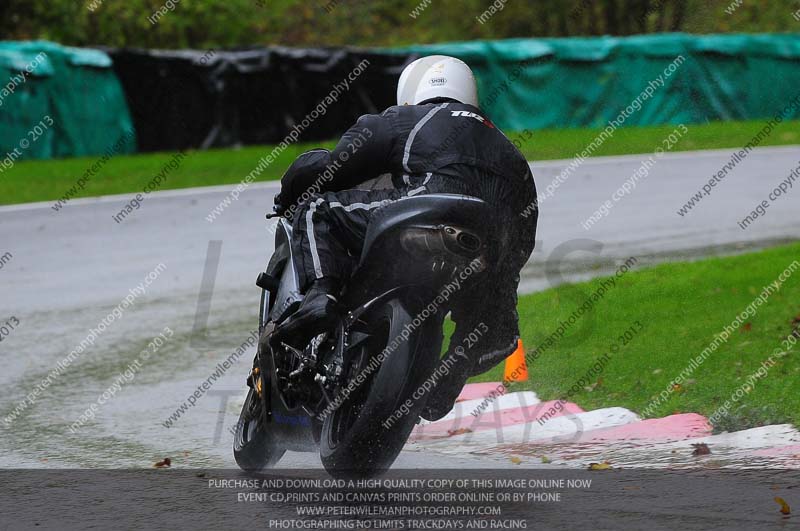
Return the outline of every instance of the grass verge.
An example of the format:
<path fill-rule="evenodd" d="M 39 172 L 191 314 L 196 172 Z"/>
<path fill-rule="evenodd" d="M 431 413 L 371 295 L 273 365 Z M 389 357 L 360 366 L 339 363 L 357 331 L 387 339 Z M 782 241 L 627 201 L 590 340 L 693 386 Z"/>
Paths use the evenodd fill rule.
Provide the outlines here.
<path fill-rule="evenodd" d="M 20 161 L 0 174 L 0 205 L 60 199 L 100 157 L 90 157 L 44 161 Z M 260 158 L 270 153 L 275 146 L 252 146 L 240 149 L 189 151 L 177 169 L 170 172 L 160 190 L 238 183 L 256 167 Z M 74 197 L 82 197 L 141 192 L 144 187 L 173 157 L 173 152 L 113 157 Z M 585 148 L 599 133 L 601 129 L 561 129 L 534 131 L 532 135 L 509 133 L 510 139 L 519 141 L 523 153 L 531 160 L 561 159 L 570 158 Z M 721 122 L 689 126 L 689 133 L 680 140 L 674 150 L 738 148 L 747 143 L 763 126 L 763 121 Z M 673 129 L 673 125 L 620 128 L 594 152 L 592 156 L 651 153 Z M 300 144 L 290 146 L 257 177 L 258 181 L 278 179 L 298 154 L 319 144 Z M 782 123 L 762 142 L 761 146 L 800 144 L 800 121 Z M 332 148 L 334 142 L 323 142 L 322 147 Z"/>
<path fill-rule="evenodd" d="M 793 262 L 796 269 L 775 293 L 722 344 L 669 393 L 668 399 L 652 408 L 648 417 L 659 417 L 675 413 L 694 412 L 710 416 L 741 387 L 745 393 L 715 425 L 716 429 L 734 430 L 785 422 L 800 426 L 800 342 L 787 350 L 781 343 L 793 334 L 800 339 L 800 243 L 755 253 L 689 263 L 672 263 L 626 274 L 552 346 L 529 365 L 529 381 L 512 385 L 510 391 L 534 389 L 542 400 L 566 398 L 587 410 L 618 405 L 640 413 L 688 367 L 691 359 L 697 357 L 749 304 Z M 606 278 L 565 286 L 522 297 L 519 304 L 522 339 L 529 353 L 557 328 Z M 605 352 L 611 356 L 605 366 L 582 385 L 573 387 Z M 747 385 L 747 379 L 772 355 L 776 363 L 766 374 Z M 472 381 L 502 381 L 502 365 Z M 619 338 L 628 330 L 632 331 L 628 342 Z M 611 354 L 612 344 L 620 349 Z M 572 387 L 578 391 L 566 397 Z"/>

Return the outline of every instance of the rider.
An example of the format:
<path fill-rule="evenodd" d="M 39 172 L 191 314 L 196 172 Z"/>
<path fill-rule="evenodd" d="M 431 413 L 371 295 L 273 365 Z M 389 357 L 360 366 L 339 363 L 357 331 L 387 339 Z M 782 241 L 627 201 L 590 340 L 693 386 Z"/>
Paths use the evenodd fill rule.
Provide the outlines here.
<path fill-rule="evenodd" d="M 520 272 L 533 250 L 538 211 L 528 216 L 520 215 L 528 205 L 537 203 L 532 173 L 525 158 L 480 109 L 474 74 L 465 63 L 453 57 L 434 55 L 411 62 L 402 72 L 397 89 L 397 103 L 380 114 L 364 115 L 344 134 L 333 151 L 318 149 L 300 155 L 281 179 L 281 192 L 275 197 L 276 211 L 293 217 L 293 244 L 305 297 L 300 307 L 277 331 L 274 338 L 301 337 L 305 342 L 335 323 L 339 290 L 352 272 L 363 245 L 366 231 L 378 208 L 407 196 L 430 193 L 455 193 L 481 198 L 492 206 L 500 226 L 507 230 L 507 252 L 490 266 L 488 279 L 458 295 L 458 302 L 450 315 L 456 324 L 449 355 L 477 327 L 488 332 L 460 358 L 438 382 L 421 416 L 431 421 L 443 417 L 451 408 L 468 377 L 490 370 L 514 351 L 519 335 L 516 294 Z M 388 173 L 393 186 L 385 189 L 356 189 L 367 181 Z M 313 192 L 311 198 L 303 202 L 299 199 Z"/>

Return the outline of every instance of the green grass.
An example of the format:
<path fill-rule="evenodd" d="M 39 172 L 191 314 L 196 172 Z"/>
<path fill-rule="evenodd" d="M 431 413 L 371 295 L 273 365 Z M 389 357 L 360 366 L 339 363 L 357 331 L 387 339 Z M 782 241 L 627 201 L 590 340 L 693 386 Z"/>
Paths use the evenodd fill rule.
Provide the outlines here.
<path fill-rule="evenodd" d="M 90 157 L 55 160 L 18 162 L 13 168 L 0 174 L 0 204 L 9 204 L 60 199 L 65 193 L 99 158 Z M 161 190 L 238 183 L 256 167 L 260 158 L 270 153 L 274 146 L 257 146 L 238 149 L 198 151 L 187 151 L 178 168 L 170 172 Z M 97 176 L 93 176 L 85 188 L 73 197 L 84 197 L 141 192 L 143 188 L 173 157 L 172 152 L 113 157 L 104 165 Z M 299 154 L 313 146 L 307 145 L 290 146 L 258 177 L 258 181 L 279 179 L 284 171 Z"/>
<path fill-rule="evenodd" d="M 618 405 L 641 413 L 656 395 L 666 388 L 708 344 L 750 304 L 758 293 L 795 260 L 800 260 L 800 243 L 756 253 L 689 263 L 672 263 L 626 274 L 565 336 L 529 366 L 529 381 L 512 385 L 512 390 L 534 389 L 543 400 L 561 398 L 603 353 L 607 353 L 623 332 L 639 320 L 644 329 L 612 356 L 602 373 L 568 399 L 587 410 Z M 649 415 L 657 417 L 682 412 L 695 412 L 710 416 L 777 349 L 782 352 L 781 342 L 793 333 L 800 335 L 800 269 L 796 270 L 754 315 L 689 376 L 689 380 Z M 731 410 L 730 414 L 715 425 L 717 429 L 742 429 L 766 424 L 790 422 L 800 427 L 800 342 L 784 354 L 774 357 L 777 362 Z M 566 285 L 520 298 L 519 307 L 522 338 L 529 353 L 601 284 L 603 278 L 580 284 Z M 473 381 L 501 381 L 501 365 Z"/>
<path fill-rule="evenodd" d="M 0 205 L 59 199 L 97 159 L 96 157 L 43 161 L 18 161 L 13 168 L 0 172 Z M 258 146 L 239 149 L 196 151 L 190 151 L 177 170 L 169 174 L 166 182 L 161 189 L 169 189 L 238 183 L 257 165 L 259 158 L 272 151 L 273 146 Z M 113 157 L 76 197 L 83 197 L 140 192 L 144 186 L 172 157 L 172 152 Z M 522 141 L 522 151 L 531 160 L 570 158 L 585 148 L 598 135 L 599 129 L 560 129 L 535 131 L 530 139 L 523 140 L 527 135 L 508 133 L 509 138 Z M 689 132 L 681 138 L 674 150 L 687 150 L 741 147 L 763 127 L 763 121 L 747 122 L 723 122 L 689 126 Z M 651 153 L 675 127 L 671 125 L 620 129 L 595 152 L 594 156 L 642 153 Z M 290 146 L 258 177 L 258 181 L 278 179 L 298 154 L 318 144 L 300 144 Z M 780 124 L 761 145 L 777 145 L 800 144 L 800 120 Z M 332 147 L 334 142 L 325 142 L 322 147 Z"/>
<path fill-rule="evenodd" d="M 717 122 L 702 124 L 687 124 L 688 131 L 670 151 L 686 151 L 706 149 L 740 148 L 752 139 L 764 126 L 765 122 L 761 121 Z M 597 135 L 602 129 L 560 129 L 554 130 L 533 131 L 533 137 L 522 148 L 523 153 L 531 160 L 541 160 L 571 158 L 582 151 Z M 675 125 L 660 125 L 647 127 L 629 127 L 617 129 L 611 138 L 591 155 L 602 156 L 644 153 L 652 153 L 676 127 Z M 774 128 L 772 134 L 761 142 L 760 146 L 789 145 L 800 144 L 800 121 L 783 122 Z M 513 140 L 516 136 L 512 133 L 507 135 Z"/>

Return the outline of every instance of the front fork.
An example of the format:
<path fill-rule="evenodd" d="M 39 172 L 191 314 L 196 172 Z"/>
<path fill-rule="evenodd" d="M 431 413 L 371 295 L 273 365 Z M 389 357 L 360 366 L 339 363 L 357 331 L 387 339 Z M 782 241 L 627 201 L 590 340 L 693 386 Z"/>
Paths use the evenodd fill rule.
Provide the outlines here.
<path fill-rule="evenodd" d="M 258 349 L 250 373 L 247 378 L 247 384 L 254 390 L 261 402 L 262 406 L 262 421 L 265 426 L 272 421 L 271 396 L 271 385 L 272 377 L 270 365 L 266 364 L 266 356 L 272 356 L 271 351 L 268 343 L 268 339 L 274 329 L 274 323 L 268 323 L 264 328 L 259 339 Z"/>

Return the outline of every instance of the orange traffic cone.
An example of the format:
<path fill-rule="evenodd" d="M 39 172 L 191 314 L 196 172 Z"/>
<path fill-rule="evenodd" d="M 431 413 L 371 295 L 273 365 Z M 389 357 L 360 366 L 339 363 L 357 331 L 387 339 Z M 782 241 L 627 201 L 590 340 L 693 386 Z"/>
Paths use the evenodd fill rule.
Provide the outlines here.
<path fill-rule="evenodd" d="M 524 348 L 521 338 L 518 341 L 517 349 L 505 360 L 504 375 L 504 380 L 508 382 L 522 382 L 528 380 L 528 374 Z"/>

